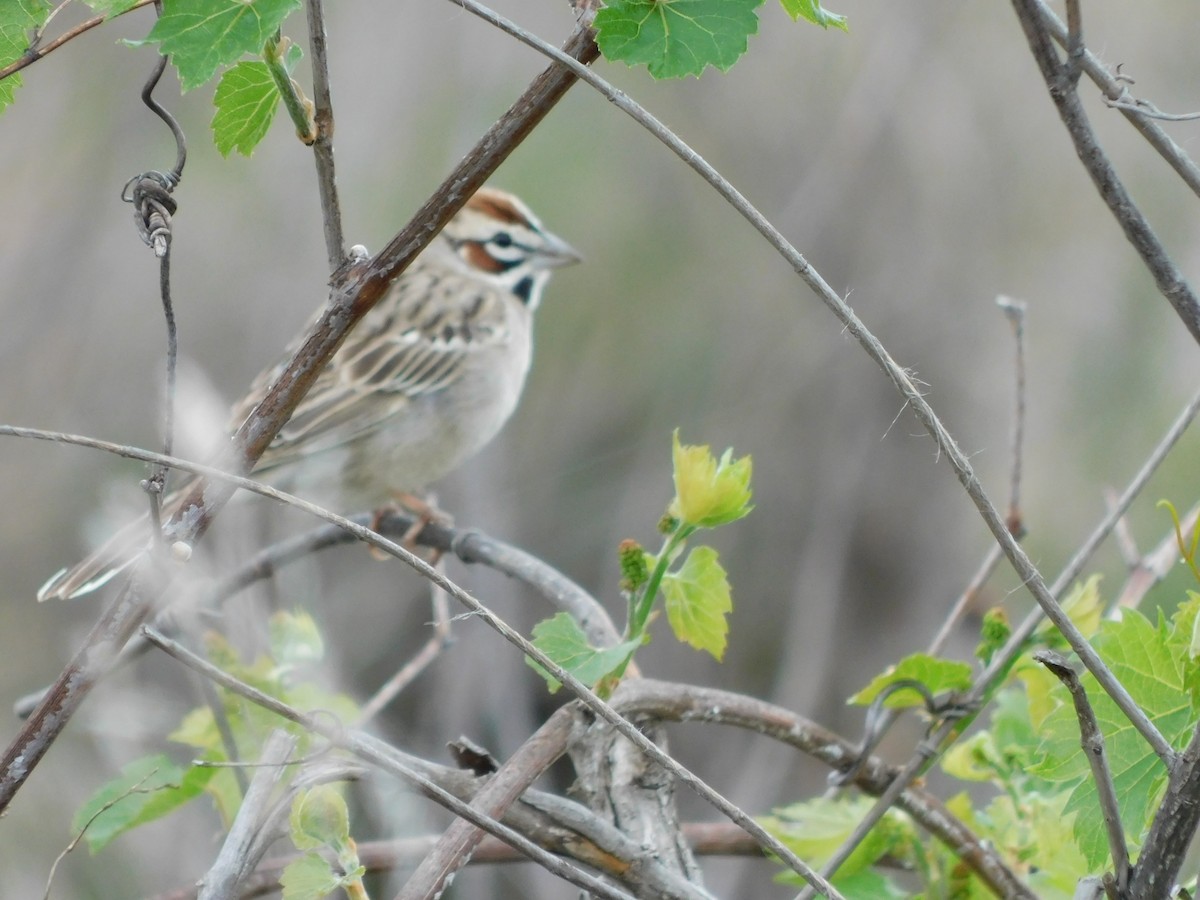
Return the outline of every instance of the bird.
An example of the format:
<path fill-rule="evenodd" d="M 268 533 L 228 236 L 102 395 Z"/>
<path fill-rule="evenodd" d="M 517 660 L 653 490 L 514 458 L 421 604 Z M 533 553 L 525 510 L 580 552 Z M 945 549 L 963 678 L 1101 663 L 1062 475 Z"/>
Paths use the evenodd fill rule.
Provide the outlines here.
<path fill-rule="evenodd" d="M 386 506 L 395 496 L 416 495 L 467 461 L 493 439 L 517 407 L 532 360 L 532 321 L 553 270 L 582 259 L 567 242 L 545 229 L 535 214 L 516 195 L 486 186 L 478 190 L 404 272 L 400 274 L 333 355 L 290 418 L 257 462 L 252 475 L 305 496 L 314 496 L 343 512 Z M 98 589 L 148 547 L 146 519 L 120 530 L 89 557 L 56 573 L 38 590 L 38 600 L 77 598 Z M 230 415 L 230 433 L 248 417 L 305 338 L 308 328 L 285 351 L 278 363 L 262 372 Z M 173 512 L 186 495 L 186 486 L 163 498 L 164 515 Z"/>

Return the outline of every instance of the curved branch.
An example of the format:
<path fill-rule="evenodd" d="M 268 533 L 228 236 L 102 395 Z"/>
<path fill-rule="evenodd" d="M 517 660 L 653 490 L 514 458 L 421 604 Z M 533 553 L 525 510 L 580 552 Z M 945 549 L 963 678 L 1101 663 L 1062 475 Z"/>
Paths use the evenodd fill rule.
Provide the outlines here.
<path fill-rule="evenodd" d="M 715 723 L 750 730 L 794 747 L 836 771 L 844 771 L 857 761 L 855 747 L 846 739 L 792 711 L 758 699 L 723 690 L 675 684 L 642 678 L 623 682 L 611 698 L 613 707 L 626 715 L 647 715 L 665 721 Z M 999 896 L 1034 900 L 1035 896 L 988 843 L 980 840 L 964 823 L 946 809 L 939 799 L 922 789 L 910 787 L 900 794 L 897 804 L 931 834 L 940 840 Z M 872 755 L 863 764 L 853 782 L 866 793 L 879 796 L 894 782 L 897 770 Z"/>

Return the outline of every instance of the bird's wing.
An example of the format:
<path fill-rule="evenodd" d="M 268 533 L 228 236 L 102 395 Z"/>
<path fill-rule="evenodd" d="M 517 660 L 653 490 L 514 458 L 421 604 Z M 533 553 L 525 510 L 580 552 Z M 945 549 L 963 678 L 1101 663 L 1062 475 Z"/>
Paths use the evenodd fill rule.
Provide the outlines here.
<path fill-rule="evenodd" d="M 450 272 L 409 271 L 349 335 L 260 460 L 257 472 L 288 464 L 303 456 L 353 443 L 401 414 L 414 399 L 440 393 L 460 378 L 469 358 L 507 340 L 506 296 L 494 289 Z M 255 407 L 286 361 L 259 376 L 246 400 L 235 410 L 236 425 Z"/>

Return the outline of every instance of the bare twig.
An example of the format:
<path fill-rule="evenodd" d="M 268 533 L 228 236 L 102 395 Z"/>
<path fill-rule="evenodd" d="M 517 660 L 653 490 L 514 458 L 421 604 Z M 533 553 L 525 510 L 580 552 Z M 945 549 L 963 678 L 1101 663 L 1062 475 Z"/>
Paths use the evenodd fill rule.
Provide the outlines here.
<path fill-rule="evenodd" d="M 1200 196 L 1200 170 L 1174 141 L 1137 106 L 1122 105 L 1118 105 L 1129 122 L 1168 163 L 1193 192 Z M 1101 90 L 1108 102 L 1120 101 L 1128 96 L 1125 76 L 1114 77 L 1103 63 L 1084 47 L 1081 63 L 1083 70 Z M 1034 0 L 1034 5 L 1042 22 L 1057 43 L 1065 47 L 1068 42 L 1068 29 L 1043 0 Z"/>
<path fill-rule="evenodd" d="M 74 27 L 42 47 L 31 46 L 21 57 L 4 67 L 0 68 L 0 81 L 39 60 L 68 42 L 88 31 L 102 24 L 110 17 L 106 15 L 99 15 L 85 21 Z M 120 15 L 153 4 L 156 0 L 139 0 L 128 9 L 123 11 Z"/>
<path fill-rule="evenodd" d="M 1130 878 L 1130 861 L 1111 771 L 1107 759 L 1104 738 L 1084 688 L 1077 675 L 1064 657 L 1052 651 L 1044 650 L 1035 653 L 1033 658 L 1049 670 L 1069 691 L 1073 700 L 1080 731 L 1081 747 L 1088 761 L 1097 790 L 1100 807 L 1104 819 L 1116 877 L 1118 895 L 1124 896 Z"/>
<path fill-rule="evenodd" d="M 374 718 L 402 692 L 436 659 L 451 640 L 451 623 L 446 596 L 437 586 L 431 586 L 432 594 L 431 601 L 434 613 L 433 633 L 415 655 L 378 689 L 361 707 L 354 724 L 360 727 Z"/>
<path fill-rule="evenodd" d="M 274 731 L 267 740 L 260 755 L 258 767 L 214 863 L 203 878 L 198 900 L 230 900 L 239 896 L 241 883 L 254 869 L 270 843 L 259 839 L 261 827 L 268 815 L 274 796 L 275 787 L 281 780 L 288 760 L 298 743 L 297 739 L 281 728 Z M 257 857 L 252 851 L 257 847 Z"/>
<path fill-rule="evenodd" d="M 499 819 L 530 785 L 565 752 L 575 719 L 572 707 L 559 708 L 488 780 L 487 784 L 472 800 L 472 807 L 489 818 Z M 430 853 L 422 860 L 395 900 L 429 900 L 440 895 L 458 870 L 467 864 L 485 833 L 478 827 L 458 818 L 450 826 Z"/>
<path fill-rule="evenodd" d="M 1128 193 L 1096 137 L 1090 124 L 1071 78 L 1070 64 L 1060 65 L 1048 30 L 1040 14 L 1039 0 L 1012 0 L 1014 9 L 1025 33 L 1028 43 L 1082 164 L 1095 184 L 1097 190 L 1154 279 L 1159 290 L 1175 311 L 1195 340 L 1200 343 L 1200 302 L 1141 212 Z"/>
<path fill-rule="evenodd" d="M 1167 113 L 1161 110 L 1152 102 L 1143 100 L 1110 100 L 1105 98 L 1106 105 L 1116 110 L 1130 112 L 1146 117 L 1163 121 L 1178 122 L 1200 120 L 1200 112 L 1173 114 Z"/>
<path fill-rule="evenodd" d="M 1133 561 L 1130 574 L 1116 602 L 1117 607 L 1136 608 L 1145 595 L 1151 588 L 1163 580 L 1178 563 L 1180 558 L 1177 536 L 1172 528 L 1162 539 L 1153 550 Z M 1200 503 L 1196 503 L 1181 519 L 1180 524 L 1181 531 L 1186 534 L 1194 529 L 1200 516 Z"/>
<path fill-rule="evenodd" d="M 1002 296 L 997 298 L 997 303 L 1013 328 L 1014 346 L 1014 372 L 1015 384 L 1010 457 L 1011 465 L 1009 505 L 1007 519 L 1010 532 L 1019 538 L 1024 532 L 1023 518 L 1020 509 L 1020 503 L 1026 416 L 1026 354 L 1025 325 L 1027 306 L 1025 302 Z"/>
<path fill-rule="evenodd" d="M 996 301 L 1013 328 L 1015 350 L 1014 367 L 1015 384 L 1012 433 L 1010 445 L 1011 469 L 1009 484 L 1009 503 L 1005 519 L 1009 530 L 1017 539 L 1023 537 L 1025 530 L 1020 503 L 1026 409 L 1025 325 L 1026 303 L 1001 295 Z M 928 650 L 931 655 L 938 655 L 962 618 L 970 608 L 1002 558 L 1003 552 L 1000 544 L 993 544 L 978 568 L 944 619 Z"/>
<path fill-rule="evenodd" d="M 322 0 L 306 0 L 306 11 L 310 44 L 314 109 L 313 116 L 316 127 L 316 139 L 313 145 L 314 159 L 316 165 L 325 239 L 330 272 L 336 271 L 345 258 L 342 220 L 336 183 L 333 148 L 334 119 L 328 70 L 328 49 Z"/>

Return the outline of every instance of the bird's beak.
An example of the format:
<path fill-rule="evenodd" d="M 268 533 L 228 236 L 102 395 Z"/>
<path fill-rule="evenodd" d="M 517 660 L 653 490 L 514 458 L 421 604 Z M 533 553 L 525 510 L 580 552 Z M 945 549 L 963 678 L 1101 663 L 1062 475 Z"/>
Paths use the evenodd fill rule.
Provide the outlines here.
<path fill-rule="evenodd" d="M 581 262 L 583 258 L 581 254 L 565 241 L 553 234 L 547 232 L 543 234 L 545 241 L 545 246 L 539 249 L 539 254 L 541 265 L 546 268 L 556 268 L 575 264 Z"/>

